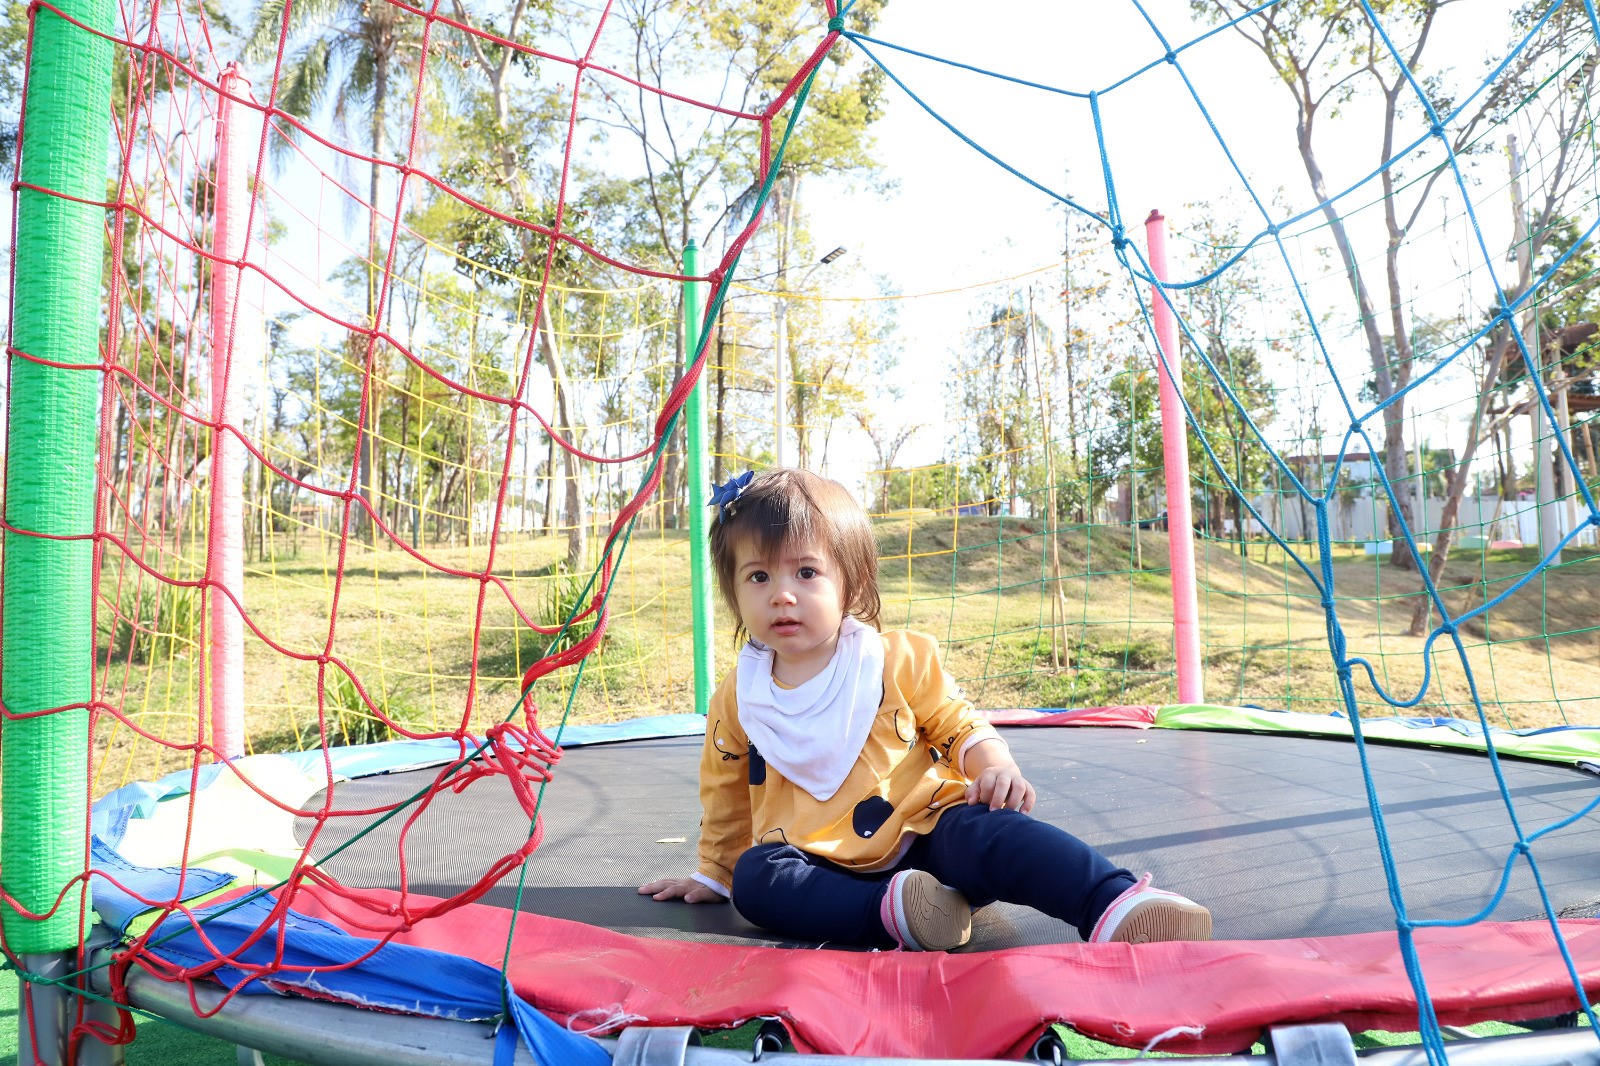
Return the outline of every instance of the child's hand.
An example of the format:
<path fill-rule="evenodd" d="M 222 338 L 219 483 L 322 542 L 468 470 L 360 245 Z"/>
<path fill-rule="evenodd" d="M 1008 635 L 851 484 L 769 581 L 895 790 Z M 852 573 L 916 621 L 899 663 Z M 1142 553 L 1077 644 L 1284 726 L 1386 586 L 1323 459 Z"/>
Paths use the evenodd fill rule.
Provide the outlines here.
<path fill-rule="evenodd" d="M 680 899 L 688 903 L 718 903 L 725 902 L 726 898 L 708 886 L 690 877 L 676 879 L 670 878 L 650 882 L 639 887 L 638 893 L 649 895 L 657 901 Z"/>
<path fill-rule="evenodd" d="M 1035 789 L 1024 777 L 1015 762 L 1008 765 L 996 765 L 985 767 L 973 780 L 966 791 L 966 801 L 969 805 L 986 804 L 993 810 L 1011 808 L 1027 814 L 1033 807 L 1036 797 Z"/>

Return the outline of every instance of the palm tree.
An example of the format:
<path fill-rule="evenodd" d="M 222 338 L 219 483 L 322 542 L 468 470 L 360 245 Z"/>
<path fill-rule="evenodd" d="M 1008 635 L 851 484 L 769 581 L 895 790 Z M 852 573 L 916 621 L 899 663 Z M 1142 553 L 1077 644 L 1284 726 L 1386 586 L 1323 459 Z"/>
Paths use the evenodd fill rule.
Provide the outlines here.
<path fill-rule="evenodd" d="M 376 327 L 380 253 L 378 209 L 383 163 L 389 159 L 387 127 L 391 75 L 396 69 L 414 70 L 421 58 L 426 20 L 403 8 L 380 0 L 295 0 L 291 24 L 283 25 L 287 0 L 262 0 L 244 45 L 245 58 L 261 63 L 285 50 L 275 106 L 306 120 L 330 105 L 337 129 L 347 130 L 349 116 L 368 106 L 369 208 L 367 263 L 367 322 Z M 376 426 L 371 426 L 360 436 L 358 489 L 368 506 L 376 512 L 374 481 Z M 445 46 L 442 35 L 428 44 L 431 57 L 443 58 Z M 429 63 L 434 76 L 455 68 L 452 63 Z M 376 395 L 365 397 L 369 420 L 378 408 Z"/>

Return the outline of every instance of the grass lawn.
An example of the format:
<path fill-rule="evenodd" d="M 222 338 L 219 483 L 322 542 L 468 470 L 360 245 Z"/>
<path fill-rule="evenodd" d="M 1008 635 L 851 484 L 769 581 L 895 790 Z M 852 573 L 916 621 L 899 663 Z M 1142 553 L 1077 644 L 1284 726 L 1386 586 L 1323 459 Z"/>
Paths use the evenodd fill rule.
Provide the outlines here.
<path fill-rule="evenodd" d="M 245 604 L 262 637 L 246 638 L 246 725 L 251 751 L 274 751 L 318 744 L 317 681 L 323 652 L 345 662 L 386 716 L 419 732 L 484 727 L 513 713 L 520 675 L 550 643 L 512 610 L 512 596 L 533 623 L 556 625 L 576 601 L 582 582 L 559 572 L 564 540 L 516 539 L 495 546 L 494 583 L 468 576 L 488 565 L 488 546 L 429 548 L 431 567 L 404 553 L 350 548 L 340 580 L 335 544 L 302 540 L 298 552 L 255 561 L 246 572 Z M 980 707 L 1173 702 L 1171 598 L 1165 534 L 1101 526 L 1061 529 L 1055 559 L 1040 521 L 1021 518 L 919 515 L 877 521 L 884 626 L 922 629 L 943 641 L 947 665 Z M 1200 542 L 1197 560 L 1206 697 L 1209 701 L 1323 712 L 1341 708 L 1320 595 L 1310 578 L 1277 545 Z M 1459 635 L 1490 724 L 1514 727 L 1600 721 L 1600 632 L 1590 628 L 1600 596 L 1600 556 L 1569 551 L 1564 567 L 1541 574 L 1492 610 L 1461 625 Z M 573 692 L 574 667 L 541 679 L 533 693 L 541 724 L 552 729 L 570 706 L 573 722 L 599 722 L 692 708 L 692 645 L 687 534 L 671 529 L 637 533 L 612 584 L 609 630 Z M 197 599 L 160 586 L 108 552 L 102 588 L 148 631 L 103 627 L 99 698 L 122 709 L 132 725 L 175 746 L 194 742 L 202 704 L 202 614 Z M 1368 661 L 1379 684 L 1398 700 L 1414 696 L 1426 669 L 1422 640 L 1406 635 L 1420 580 L 1353 548 L 1337 546 L 1331 559 L 1335 606 L 1349 654 Z M 156 744 L 105 714 L 97 727 L 97 792 L 186 764 L 186 753 Z M 1499 596 L 1536 563 L 1531 550 L 1455 554 L 1444 575 L 1445 600 L 1457 614 Z M 1444 638 L 1432 646 L 1430 692 L 1410 713 L 1477 717 L 1459 652 Z M 355 688 L 329 666 L 326 705 L 331 743 L 377 739 L 385 733 Z M 718 603 L 717 670 L 726 670 L 734 655 L 731 618 Z M 1364 713 L 1390 713 L 1358 666 L 1355 695 Z M 173 548 L 163 572 L 188 573 L 194 564 Z"/>

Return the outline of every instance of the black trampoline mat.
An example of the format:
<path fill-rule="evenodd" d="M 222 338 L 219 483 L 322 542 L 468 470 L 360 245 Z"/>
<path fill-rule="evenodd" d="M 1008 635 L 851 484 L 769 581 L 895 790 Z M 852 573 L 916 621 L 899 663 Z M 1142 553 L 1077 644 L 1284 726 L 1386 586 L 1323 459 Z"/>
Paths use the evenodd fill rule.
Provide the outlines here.
<path fill-rule="evenodd" d="M 1212 909 L 1217 939 L 1278 939 L 1394 929 L 1394 919 L 1354 743 L 1337 740 L 1203 731 L 1033 727 L 1005 729 L 1004 736 L 1040 796 L 1033 815 L 1063 826 L 1136 874 L 1152 870 L 1156 884 L 1192 896 Z M 700 737 L 596 745 L 566 751 L 544 796 L 545 840 L 527 865 L 522 909 L 638 935 L 706 941 L 787 944 L 744 921 L 731 906 L 656 902 L 635 892 L 643 881 L 693 872 L 700 815 L 697 780 Z M 1516 836 L 1487 758 L 1477 754 L 1377 744 L 1367 746 L 1406 903 L 1413 919 L 1463 918 L 1488 906 Z M 462 794 L 442 793 L 407 834 L 406 857 L 412 891 L 450 897 L 472 884 L 494 859 L 521 846 L 529 827 L 502 776 L 477 781 Z M 1534 842 L 1533 853 L 1553 905 L 1564 916 L 1594 916 L 1600 892 L 1600 815 L 1591 814 Z M 1578 769 L 1504 759 L 1500 764 L 1518 821 L 1527 835 L 1576 813 L 1595 797 L 1600 780 Z M 397 838 L 405 817 L 395 817 L 336 856 L 327 857 L 373 819 L 332 817 L 312 850 L 317 863 L 348 886 L 398 888 Z M 1072 927 L 1026 908 L 997 903 L 978 912 L 969 951 L 1079 940 Z M 337 785 L 335 810 L 371 808 L 425 789 L 438 769 L 365 778 Z M 1516 863 L 1506 895 L 1489 918 L 1511 920 L 1540 916 L 1544 909 L 1526 861 Z M 516 900 L 516 873 L 484 896 L 483 902 L 510 908 Z M 302 818 L 295 827 L 302 844 L 314 823 Z"/>

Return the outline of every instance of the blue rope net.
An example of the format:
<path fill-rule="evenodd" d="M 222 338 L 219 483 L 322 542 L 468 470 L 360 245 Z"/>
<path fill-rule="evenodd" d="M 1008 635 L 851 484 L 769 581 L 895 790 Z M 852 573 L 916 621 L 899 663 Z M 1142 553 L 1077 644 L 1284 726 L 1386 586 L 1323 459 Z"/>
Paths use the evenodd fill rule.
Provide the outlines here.
<path fill-rule="evenodd" d="M 1595 180 L 1596 132 L 1589 89 L 1600 54 L 1600 20 L 1593 0 L 1569 0 L 1524 8 L 1507 51 L 1455 99 L 1412 69 L 1432 17 L 1427 6 L 1340 4 L 1342 40 L 1367 39 L 1370 66 L 1388 76 L 1401 143 L 1361 178 L 1297 210 L 1282 210 L 1254 184 L 1184 63 L 1222 34 L 1238 32 L 1279 49 L 1280 70 L 1291 41 L 1284 23 L 1312 16 L 1286 0 L 1250 7 L 1222 2 L 1190 5 L 1214 16 L 1211 26 L 1176 44 L 1139 0 L 1130 0 L 1148 29 L 1154 57 L 1104 88 L 1072 91 L 847 30 L 844 34 L 894 85 L 959 141 L 1026 185 L 1104 227 L 1138 298 L 1146 330 L 1154 337 L 1153 308 L 1143 293 L 1153 290 L 1176 316 L 1186 349 L 1232 405 L 1252 447 L 1263 449 L 1289 497 L 1315 515 L 1315 554 L 1292 542 L 1234 478 L 1185 399 L 1184 410 L 1205 454 L 1206 476 L 1218 479 L 1315 588 L 1319 597 L 1341 704 L 1352 725 L 1404 962 L 1421 1006 L 1419 1025 L 1429 1063 L 1447 1061 L 1415 940 L 1417 929 L 1483 922 L 1501 901 L 1519 861 L 1531 872 L 1584 1015 L 1596 1024 L 1543 884 L 1536 855 L 1538 840 L 1592 815 L 1600 798 L 1552 825 L 1525 826 L 1507 788 L 1462 627 L 1543 584 L 1565 549 L 1600 525 L 1594 487 L 1586 483 L 1540 367 L 1540 343 L 1530 334 L 1539 302 L 1553 296 L 1576 255 L 1593 248 L 1600 221 L 1600 193 L 1566 219 L 1576 239 L 1536 270 L 1530 254 L 1521 267 L 1532 275 L 1520 285 L 1484 236 L 1484 198 L 1471 165 L 1532 101 L 1577 91 L 1561 143 L 1547 147 L 1560 162 L 1576 156 L 1588 179 Z M 1428 549 L 1418 544 L 1410 501 L 1383 462 L 1373 461 L 1377 503 L 1389 511 L 1394 552 L 1405 554 L 1420 574 L 1429 628 L 1422 644 L 1423 681 L 1412 693 L 1390 691 L 1370 660 L 1351 651 L 1341 615 L 1331 531 L 1341 473 L 1360 447 L 1374 458 L 1385 455 L 1384 425 L 1442 385 L 1446 372 L 1498 340 L 1502 366 L 1521 360 L 1538 415 L 1582 514 L 1527 572 L 1472 608 L 1453 610 L 1439 587 L 1443 558 L 1431 569 Z M 1335 354 L 1353 342 L 1332 332 L 1316 309 L 1294 247 L 1298 239 L 1384 205 L 1395 190 L 1425 180 L 1454 193 L 1472 270 L 1488 277 L 1493 304 L 1481 320 L 1432 353 L 1412 378 L 1413 363 L 1379 395 L 1365 395 L 1336 364 Z M 1411 917 L 1384 819 L 1381 784 L 1368 763 L 1358 686 L 1368 685 L 1382 705 L 1402 710 L 1420 705 L 1440 683 L 1431 661 L 1440 642 L 1455 652 L 1487 743 L 1488 758 L 1513 836 L 1499 881 L 1480 912 L 1442 920 Z M 1130 85 L 1166 67 L 1182 82 L 1190 118 L 1203 122 L 1258 225 L 1254 232 L 1212 259 L 1219 265 L 1195 277 L 1160 280 L 1125 225 L 1117 170 L 1106 140 L 1105 102 Z M 1285 459 L 1255 419 L 1184 313 L 1181 295 L 1217 282 L 1249 256 L 1273 261 L 1308 325 L 1308 338 L 1336 391 L 1342 419 L 1336 460 L 1314 473 Z M 1105 205 L 1097 209 L 1019 167 L 944 115 L 914 85 L 908 67 L 941 78 L 959 71 L 1065 99 L 1088 110 Z M 1478 398 L 1504 389 L 1491 365 Z M 1363 265 L 1341 246 L 1352 289 Z M 1485 414 L 1480 404 L 1473 430 L 1475 448 Z M 1349 331 L 1360 346 L 1360 322 Z M 1164 364 L 1170 354 L 1152 345 Z"/>

